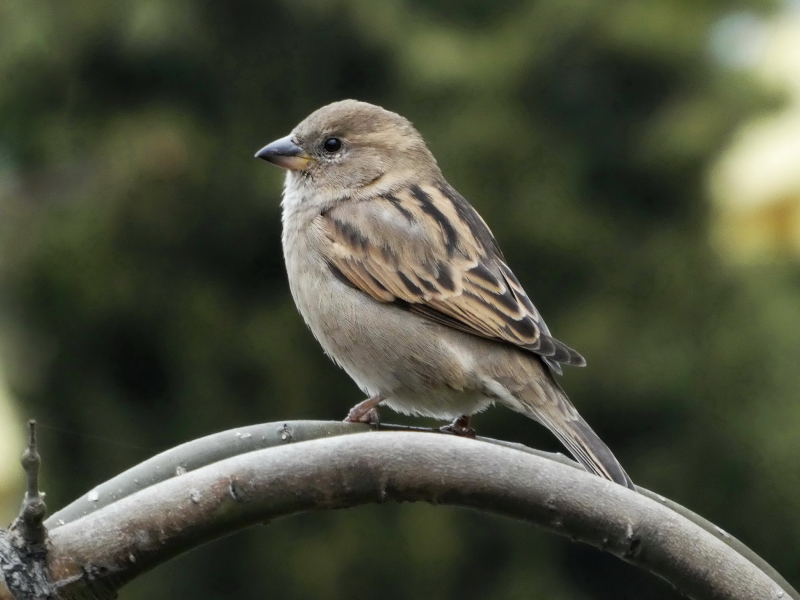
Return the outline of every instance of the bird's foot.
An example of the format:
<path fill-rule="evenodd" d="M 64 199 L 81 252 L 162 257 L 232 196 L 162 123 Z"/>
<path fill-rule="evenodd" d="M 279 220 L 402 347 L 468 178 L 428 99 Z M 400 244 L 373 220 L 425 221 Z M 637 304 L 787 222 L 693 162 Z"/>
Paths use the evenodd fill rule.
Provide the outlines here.
<path fill-rule="evenodd" d="M 454 420 L 452 424 L 439 428 L 442 432 L 454 434 L 458 436 L 474 439 L 476 436 L 476 432 L 474 428 L 470 427 L 470 417 L 465 415 Z"/>
<path fill-rule="evenodd" d="M 358 404 L 351 409 L 344 421 L 355 423 L 366 423 L 375 426 L 380 425 L 380 417 L 377 406 L 383 399 L 381 396 L 375 396 Z"/>

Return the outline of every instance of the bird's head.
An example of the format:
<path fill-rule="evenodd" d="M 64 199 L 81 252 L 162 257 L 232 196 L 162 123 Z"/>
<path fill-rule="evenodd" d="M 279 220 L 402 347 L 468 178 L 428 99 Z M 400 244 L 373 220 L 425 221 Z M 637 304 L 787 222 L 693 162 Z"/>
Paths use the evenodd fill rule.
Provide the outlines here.
<path fill-rule="evenodd" d="M 421 136 L 409 121 L 400 115 L 368 103 L 352 100 L 343 100 L 320 108 L 305 119 L 287 136 L 270 143 L 259 151 L 256 156 L 287 170 L 287 187 L 311 184 L 318 195 L 329 200 L 363 197 L 373 191 L 385 192 L 401 186 L 411 178 L 422 180 L 436 177 L 439 173 L 436 162 Z"/>

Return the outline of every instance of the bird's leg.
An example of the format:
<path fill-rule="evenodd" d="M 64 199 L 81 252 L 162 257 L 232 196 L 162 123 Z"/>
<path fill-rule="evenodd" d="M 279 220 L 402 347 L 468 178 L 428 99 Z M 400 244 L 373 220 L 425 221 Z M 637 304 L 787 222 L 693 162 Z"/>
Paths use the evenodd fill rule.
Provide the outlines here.
<path fill-rule="evenodd" d="M 348 415 L 344 420 L 345 422 L 366 423 L 373 425 L 378 425 L 380 421 L 379 413 L 377 407 L 384 398 L 379 394 L 361 402 L 355 406 L 349 411 Z"/>
<path fill-rule="evenodd" d="M 476 438 L 476 431 L 470 425 L 470 416 L 464 415 L 454 420 L 452 424 L 440 428 L 441 432 L 451 433 L 460 436 L 470 438 Z"/>

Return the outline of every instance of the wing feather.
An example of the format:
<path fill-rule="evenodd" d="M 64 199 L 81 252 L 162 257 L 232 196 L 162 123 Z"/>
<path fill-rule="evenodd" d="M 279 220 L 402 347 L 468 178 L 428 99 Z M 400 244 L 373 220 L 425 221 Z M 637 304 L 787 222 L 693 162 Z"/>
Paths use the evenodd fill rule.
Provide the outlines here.
<path fill-rule="evenodd" d="M 483 337 L 510 343 L 537 354 L 556 372 L 561 373 L 560 363 L 578 366 L 586 365 L 582 355 L 552 337 L 547 326 L 504 259 L 489 229 L 475 210 L 445 182 L 430 186 L 416 186 L 360 202 L 341 204 L 321 215 L 323 229 L 330 243 L 329 266 L 336 276 L 381 302 L 395 303 L 440 324 Z"/>

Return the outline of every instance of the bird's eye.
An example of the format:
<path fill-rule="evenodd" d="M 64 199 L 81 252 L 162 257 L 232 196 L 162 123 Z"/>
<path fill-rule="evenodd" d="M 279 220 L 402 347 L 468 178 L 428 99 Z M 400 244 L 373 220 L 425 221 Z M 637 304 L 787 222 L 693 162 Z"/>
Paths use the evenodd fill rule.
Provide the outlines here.
<path fill-rule="evenodd" d="M 340 139 L 335 137 L 328 137 L 323 143 L 323 147 L 324 151 L 330 153 L 334 153 L 338 151 L 341 147 L 342 143 Z"/>

